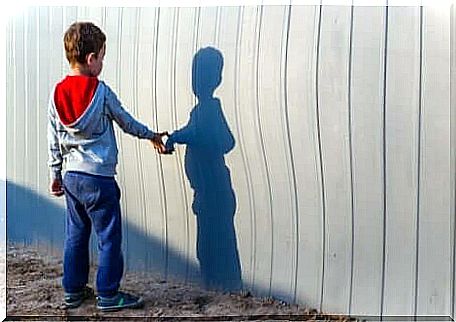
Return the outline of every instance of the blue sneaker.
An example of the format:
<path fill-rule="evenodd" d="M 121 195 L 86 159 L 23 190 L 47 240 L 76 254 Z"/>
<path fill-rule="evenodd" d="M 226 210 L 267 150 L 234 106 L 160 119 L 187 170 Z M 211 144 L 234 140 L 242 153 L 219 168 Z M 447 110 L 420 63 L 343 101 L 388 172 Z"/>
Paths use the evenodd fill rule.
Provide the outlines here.
<path fill-rule="evenodd" d="M 64 292 L 64 303 L 65 307 L 70 309 L 79 307 L 85 300 L 94 296 L 94 292 L 90 287 L 86 286 L 85 286 L 83 290 L 79 292 L 72 293 L 66 292 Z"/>
<path fill-rule="evenodd" d="M 104 297 L 98 296 L 97 299 L 98 299 L 97 308 L 102 311 L 116 311 L 127 308 L 134 309 L 141 308 L 144 306 L 144 302 L 142 298 L 123 292 L 118 292 L 115 296 L 111 297 Z"/>

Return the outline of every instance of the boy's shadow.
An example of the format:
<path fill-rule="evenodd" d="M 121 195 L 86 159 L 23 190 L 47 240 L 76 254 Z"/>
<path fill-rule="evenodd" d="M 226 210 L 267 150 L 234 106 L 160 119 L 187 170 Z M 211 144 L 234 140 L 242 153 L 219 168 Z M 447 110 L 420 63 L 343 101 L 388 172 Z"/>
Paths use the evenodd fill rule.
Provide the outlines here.
<path fill-rule="evenodd" d="M 236 144 L 223 113 L 220 100 L 212 95 L 222 81 L 223 55 L 216 49 L 209 46 L 198 51 L 193 58 L 192 71 L 192 86 L 198 102 L 191 112 L 188 123 L 183 127 L 172 134 L 167 145 L 177 143 L 186 145 L 185 162 L 185 171 L 194 192 L 192 208 L 197 220 L 197 256 L 199 261 L 201 274 L 206 287 L 227 290 L 235 290 L 241 288 L 241 269 L 234 225 L 234 217 L 236 209 L 236 199 L 231 183 L 230 171 L 225 163 L 224 155 L 231 151 Z"/>

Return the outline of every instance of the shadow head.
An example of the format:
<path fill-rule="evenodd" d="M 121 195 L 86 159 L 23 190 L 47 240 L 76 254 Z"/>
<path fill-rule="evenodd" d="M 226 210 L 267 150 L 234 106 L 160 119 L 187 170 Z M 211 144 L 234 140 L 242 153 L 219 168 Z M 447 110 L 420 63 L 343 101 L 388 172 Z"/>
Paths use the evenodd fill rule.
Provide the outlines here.
<path fill-rule="evenodd" d="M 212 97 L 215 90 L 220 84 L 222 80 L 223 57 L 220 51 L 213 47 L 206 47 L 199 50 L 194 56 L 192 64 L 192 88 L 194 93 L 199 99 Z"/>

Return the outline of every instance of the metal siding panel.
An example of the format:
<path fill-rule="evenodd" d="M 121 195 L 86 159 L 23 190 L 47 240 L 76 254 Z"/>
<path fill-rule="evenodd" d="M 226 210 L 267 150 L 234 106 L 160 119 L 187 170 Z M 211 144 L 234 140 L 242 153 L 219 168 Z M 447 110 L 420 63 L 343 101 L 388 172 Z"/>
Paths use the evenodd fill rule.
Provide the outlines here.
<path fill-rule="evenodd" d="M 386 193 L 386 256 L 384 302 L 383 314 L 413 314 L 415 290 L 415 262 L 417 218 L 416 196 L 417 192 L 417 160 L 419 89 L 419 16 L 417 8 L 390 7 L 389 11 L 388 28 L 388 37 L 386 97 Z M 410 46 L 402 46 L 406 41 Z"/>
<path fill-rule="evenodd" d="M 38 171 L 37 180 L 38 192 L 48 191 L 49 179 L 48 169 L 46 165 L 48 157 L 47 146 L 47 112 L 49 100 L 49 94 L 51 83 L 50 79 L 49 60 L 47 51 L 50 47 L 51 39 L 50 34 L 49 17 L 50 11 L 48 7 L 44 7 L 39 9 L 38 18 L 36 29 L 38 34 L 37 43 L 37 65 L 39 78 L 35 79 L 38 93 L 37 105 L 38 111 L 37 121 L 36 125 L 38 134 L 36 139 L 38 158 L 36 166 Z M 41 203 L 37 207 L 42 208 Z"/>
<path fill-rule="evenodd" d="M 173 56 L 174 41 L 172 35 L 174 25 L 173 21 L 175 14 L 175 8 L 160 8 L 160 16 L 158 33 L 156 74 L 156 89 L 157 119 L 157 128 L 164 129 L 171 127 L 171 119 L 170 115 L 173 105 L 173 75 L 172 70 L 174 65 L 172 60 Z M 178 244 L 177 236 L 173 236 L 172 231 L 177 228 L 172 226 L 171 221 L 176 224 L 179 219 L 178 215 L 182 208 L 181 194 L 177 191 L 178 187 L 176 172 L 176 163 L 168 159 L 168 155 L 162 158 L 162 166 L 166 203 L 164 206 L 165 210 L 165 216 L 164 227 L 166 236 L 165 240 L 166 254 L 166 268 L 168 274 L 169 266 L 169 252 L 172 247 L 179 247 Z"/>
<path fill-rule="evenodd" d="M 15 95 L 16 91 L 16 76 L 17 70 L 16 65 L 15 44 L 17 36 L 15 22 L 15 20 L 11 19 L 7 22 L 6 37 L 6 77 L 8 81 L 6 83 L 6 108 L 7 106 L 6 115 L 6 161 L 6 180 L 15 181 L 15 174 L 16 168 L 14 160 L 15 160 L 15 142 L 16 138 L 15 134 L 16 122 L 16 99 Z"/>
<path fill-rule="evenodd" d="M 353 28 L 351 94 L 352 133 L 353 151 L 353 173 L 354 215 L 353 220 L 354 236 L 352 305 L 350 309 L 352 314 L 380 314 L 380 304 L 382 281 L 383 236 L 382 232 L 383 220 L 383 177 L 382 154 L 383 148 L 382 127 L 383 78 L 372 76 L 382 74 L 384 61 L 382 56 L 384 31 L 383 23 L 384 7 L 354 7 Z"/>
<path fill-rule="evenodd" d="M 163 171 L 161 156 L 157 155 L 156 156 L 157 185 L 160 193 L 160 205 L 161 213 L 156 218 L 161 218 L 156 221 L 152 219 L 151 228 L 153 228 L 156 236 L 160 236 L 159 238 L 155 237 L 159 244 L 160 252 L 156 252 L 161 261 L 157 261 L 153 256 L 151 262 L 154 262 L 156 266 L 160 267 L 160 272 L 166 274 L 167 272 L 167 220 L 167 203 Z M 159 110 L 157 97 L 158 89 L 158 56 L 159 46 L 160 18 L 160 8 L 155 8 L 154 33 L 153 62 L 152 75 L 153 73 L 153 83 L 152 88 L 154 128 L 158 129 L 158 108 Z"/>
<path fill-rule="evenodd" d="M 137 89 L 135 96 L 138 118 L 142 123 L 147 125 L 150 129 L 155 130 L 153 123 L 153 99 L 152 95 L 153 77 L 152 69 L 153 65 L 154 33 L 155 15 L 154 8 L 140 8 L 138 12 L 137 30 L 136 69 L 136 78 L 135 80 Z M 157 166 L 156 161 L 155 152 L 150 142 L 144 141 L 139 144 L 139 149 L 138 154 L 140 165 L 140 182 L 137 183 L 141 188 L 141 200 L 143 211 L 140 218 L 138 218 L 138 223 L 145 239 L 151 238 L 151 221 L 152 217 L 159 217 L 159 213 L 155 206 L 155 202 L 151 202 L 159 195 L 159 188 L 157 174 L 154 170 Z M 151 255 L 146 245 L 143 257 L 145 269 L 151 269 Z"/>
<path fill-rule="evenodd" d="M 450 171 L 451 185 L 451 200 L 450 204 L 452 205 L 450 209 L 451 216 L 450 217 L 452 222 L 451 226 L 452 228 L 452 248 L 453 253 L 452 256 L 452 273 L 451 277 L 452 283 L 452 292 L 450 295 L 451 316 L 454 320 L 456 305 L 455 293 L 456 267 L 456 244 L 455 240 L 456 236 L 456 222 L 455 218 L 456 212 L 456 6 L 454 3 L 451 7 L 450 40 L 450 51 L 451 57 L 450 68 L 451 72 L 450 89 L 450 103 L 451 125 L 450 129 L 451 139 L 451 167 Z"/>
<path fill-rule="evenodd" d="M 238 119 L 239 109 L 239 90 L 238 86 L 239 76 L 239 56 L 241 36 L 240 20 L 243 10 L 239 7 L 223 7 L 218 11 L 219 15 L 219 27 L 216 47 L 222 53 L 224 61 L 223 76 L 222 82 L 216 91 L 216 96 L 221 99 L 222 107 L 225 116 L 229 127 L 235 139 L 235 147 L 225 157 L 226 163 L 231 172 L 232 186 L 235 191 L 236 206 L 235 219 L 235 229 L 238 242 L 238 250 L 242 266 L 242 278 L 247 284 L 251 284 L 252 268 L 252 247 L 253 237 L 251 233 L 252 229 L 251 200 L 251 193 L 249 183 L 250 178 L 246 169 L 245 154 L 245 147 L 240 139 L 240 131 Z"/>
<path fill-rule="evenodd" d="M 200 7 L 199 10 L 200 11 L 199 16 L 199 21 L 198 28 L 197 49 L 202 48 L 209 46 L 216 46 L 217 28 L 217 17 L 218 7 Z"/>
<path fill-rule="evenodd" d="M 449 30 L 450 14 L 447 8 L 433 8 L 425 7 L 423 11 L 423 19 L 422 112 L 421 135 L 421 166 L 419 170 L 421 175 L 419 188 L 420 198 L 418 256 L 417 314 L 445 315 L 450 313 L 450 308 L 447 300 L 450 296 L 450 264 L 451 260 L 450 239 L 450 232 L 451 220 L 448 212 L 451 207 L 450 198 L 450 151 L 450 137 L 447 132 L 450 125 L 450 79 Z"/>
<path fill-rule="evenodd" d="M 271 219 L 273 247 L 272 262 L 272 288 L 275 294 L 287 300 L 293 300 L 290 294 L 294 293 L 295 248 L 294 221 L 293 205 L 291 191 L 293 185 L 290 173 L 290 166 L 288 158 L 288 143 L 285 139 L 287 136 L 284 117 L 285 100 L 284 93 L 284 68 L 282 47 L 287 26 L 285 23 L 287 18 L 286 7 L 264 7 L 259 59 L 260 72 L 259 77 L 259 113 L 260 127 L 264 143 L 264 158 L 271 183 L 272 203 Z"/>
<path fill-rule="evenodd" d="M 26 38 L 26 53 L 35 53 L 27 56 L 24 68 L 26 72 L 25 97 L 26 97 L 25 114 L 26 123 L 25 124 L 26 134 L 25 138 L 26 144 L 26 152 L 25 157 L 30 163 L 24 168 L 26 179 L 26 185 L 30 187 L 35 191 L 37 190 L 37 158 L 38 154 L 37 145 L 34 141 L 38 136 L 36 123 L 38 112 L 38 99 L 36 81 L 40 72 L 37 70 L 38 64 L 36 63 L 38 34 L 35 31 L 38 18 L 38 8 L 34 8 L 28 11 Z"/>
<path fill-rule="evenodd" d="M 124 8 L 122 14 L 121 30 L 120 39 L 120 52 L 122 57 L 119 61 L 120 75 L 120 85 L 117 94 L 119 99 L 126 110 L 138 119 L 136 94 L 137 92 L 136 82 L 137 56 L 137 32 L 136 24 L 138 16 L 136 8 Z M 124 206 L 123 210 L 124 226 L 128 223 L 140 230 L 139 222 L 139 218 L 145 215 L 142 202 L 143 192 L 140 173 L 139 150 L 139 140 L 124 133 L 117 136 L 117 140 L 122 142 L 122 149 L 123 167 L 119 170 L 123 172 L 124 177 L 123 192 Z M 144 246 L 139 244 L 129 230 L 125 229 L 124 237 L 126 253 L 125 261 L 127 269 L 131 266 L 134 267 L 139 264 L 140 268 L 144 264 L 135 262 L 141 258 L 132 257 L 133 252 L 128 250 L 137 249 L 138 253 L 142 253 L 145 251 Z"/>
<path fill-rule="evenodd" d="M 144 8 L 136 8 L 136 18 L 134 24 L 136 24 L 135 53 L 135 67 L 136 73 L 134 81 L 135 89 L 135 98 L 136 114 L 141 122 L 156 131 L 152 125 L 152 118 L 146 119 L 142 117 L 142 110 L 149 110 L 152 105 L 150 100 L 147 104 L 140 94 L 150 91 L 144 91 L 144 84 L 149 84 L 149 89 L 152 82 L 147 82 L 144 76 L 138 71 L 149 71 L 146 67 L 150 68 L 149 59 L 151 51 L 149 46 L 149 52 L 143 48 L 143 35 L 149 36 L 154 34 L 147 34 L 147 30 L 142 28 L 144 23 L 150 24 L 149 16 L 143 16 Z M 138 164 L 139 182 L 141 194 L 140 198 L 142 209 L 141 218 L 138 218 L 138 231 L 139 235 L 138 242 L 144 249 L 144 254 L 148 253 L 149 245 L 142 241 L 149 238 L 147 226 L 148 218 L 156 213 L 150 211 L 152 208 L 147 201 L 152 199 L 146 197 L 148 194 L 146 178 L 146 169 L 149 169 L 147 160 L 150 160 L 153 152 L 152 146 L 148 140 L 136 140 L 137 155 L 139 163 Z M 144 268 L 147 269 L 149 262 L 147 257 L 140 255 Z M 135 246 L 133 252 L 138 248 Z M 146 59 L 142 59 L 144 54 Z"/>
<path fill-rule="evenodd" d="M 27 12 L 24 12 L 15 22 L 15 26 L 16 38 L 14 51 L 15 53 L 16 66 L 24 66 L 18 69 L 16 73 L 15 101 L 16 103 L 14 111 L 15 115 L 15 140 L 14 144 L 15 148 L 15 154 L 14 163 L 16 167 L 14 175 L 15 182 L 19 184 L 26 185 L 25 172 L 25 168 L 27 167 L 25 155 L 26 155 L 26 114 L 26 73 L 25 66 L 27 66 L 26 61 L 26 44 L 27 30 L 26 26 Z"/>
<path fill-rule="evenodd" d="M 188 120 L 191 111 L 194 106 L 195 98 L 192 89 L 191 78 L 192 80 L 192 61 L 196 46 L 196 39 L 198 28 L 199 9 L 195 8 L 179 8 L 179 28 L 177 29 L 176 50 L 175 107 L 173 114 L 172 125 L 170 130 L 178 129 L 185 125 Z M 190 263 L 197 267 L 198 265 L 196 250 L 197 227 L 196 218 L 192 210 L 193 194 L 189 181 L 185 173 L 185 146 L 176 146 L 176 153 L 172 162 L 176 162 L 183 201 L 183 208 L 182 212 L 184 219 L 186 242 L 186 260 Z M 198 272 L 194 271 L 188 271 L 186 276 L 188 280 L 196 280 L 199 276 Z"/>
<path fill-rule="evenodd" d="M 322 151 L 324 162 L 326 204 L 327 208 L 325 261 L 324 292 L 322 300 L 322 309 L 340 312 L 348 311 L 350 281 L 351 231 L 350 172 L 348 132 L 348 110 L 347 91 L 350 18 L 350 7 L 328 6 L 323 8 L 321 31 L 321 52 L 319 69 L 320 77 L 317 85 L 320 89 L 319 93 Z"/>
<path fill-rule="evenodd" d="M 456 212 L 456 6 L 454 3 L 451 7 L 450 40 L 450 52 L 451 56 L 450 69 L 451 73 L 450 86 L 450 104 L 451 124 L 450 129 L 451 141 L 451 145 L 450 149 L 451 153 L 451 167 L 450 171 L 451 185 L 450 196 L 451 194 L 450 209 L 450 217 L 452 222 L 451 226 L 452 230 L 452 252 L 453 250 L 451 265 L 452 263 L 452 269 L 451 282 L 452 292 L 450 295 L 450 302 L 451 312 L 450 316 L 454 319 L 456 306 L 455 289 L 456 275 L 456 244 L 455 240 L 456 236 L 456 222 L 455 218 Z"/>
<path fill-rule="evenodd" d="M 252 251 L 251 266 L 253 270 L 248 286 L 260 295 L 270 295 L 272 244 L 271 246 L 270 202 L 266 169 L 264 165 L 258 119 L 258 76 L 259 67 L 257 58 L 261 31 L 262 15 L 262 7 L 243 7 L 241 26 L 242 30 L 240 48 L 238 86 L 238 97 L 239 102 L 237 127 L 243 135 L 238 138 L 238 144 L 245 146 L 245 154 L 246 170 L 250 183 L 252 211 L 251 216 Z"/>
<path fill-rule="evenodd" d="M 293 6 L 291 13 L 288 56 L 288 70 L 287 74 L 289 119 L 290 123 L 290 134 L 296 168 L 296 181 L 298 201 L 298 246 L 296 300 L 301 303 L 314 307 L 320 306 L 322 267 L 322 229 L 321 180 L 319 170 L 318 149 L 315 107 L 315 80 L 317 35 L 319 7 L 311 6 Z"/>
<path fill-rule="evenodd" d="M 105 9 L 101 7 L 77 7 L 77 13 L 78 21 L 89 21 L 95 24 L 101 28 L 103 25 L 103 14 Z M 135 9 L 131 9 L 129 10 L 133 10 Z"/>
<path fill-rule="evenodd" d="M 141 46 L 138 52 L 137 84 L 138 88 L 137 96 L 138 108 L 138 118 L 152 130 L 157 131 L 155 124 L 154 95 L 155 78 L 154 73 L 156 53 L 155 54 L 156 35 L 155 35 L 158 16 L 158 8 L 141 8 L 140 13 L 138 42 Z M 140 223 L 145 240 L 155 239 L 161 241 L 162 222 L 162 207 L 158 206 L 163 202 L 160 198 L 161 192 L 160 178 L 158 170 L 159 168 L 159 157 L 148 141 L 141 142 L 140 155 L 142 176 L 140 184 L 142 185 L 143 193 L 144 212 Z M 163 259 L 160 250 L 152 249 L 150 245 L 146 245 L 144 253 L 146 269 L 154 269 L 163 265 L 163 263 L 158 263 L 157 258 Z"/>
<path fill-rule="evenodd" d="M 164 156 L 163 161 L 163 167 L 167 194 L 170 196 L 168 206 L 168 247 L 185 258 L 187 247 L 186 245 L 187 241 L 185 237 L 187 233 L 186 225 L 187 209 L 187 203 L 185 199 L 185 192 L 182 185 L 182 168 L 176 155 L 171 157 Z M 162 100 L 167 103 L 163 107 L 159 106 L 165 113 L 161 112 L 159 117 L 160 130 L 174 130 L 175 117 L 176 113 L 176 97 L 177 93 L 176 80 L 177 71 L 176 58 L 179 28 L 187 28 L 179 23 L 180 8 L 174 8 L 162 16 L 161 21 L 164 27 L 161 31 L 168 35 L 168 42 L 159 47 L 159 56 L 163 51 L 167 56 L 167 61 L 163 63 L 164 65 L 160 72 L 169 73 L 169 76 L 163 78 L 166 98 Z M 177 273 L 185 275 L 185 271 L 179 273 L 177 263 L 169 262 L 169 269 Z"/>
<path fill-rule="evenodd" d="M 24 66 L 25 86 L 23 95 L 25 100 L 24 113 L 24 130 L 25 155 L 22 156 L 25 160 L 24 168 L 22 168 L 25 178 L 24 185 L 28 187 L 33 193 L 37 193 L 37 158 L 38 154 L 37 145 L 34 140 L 37 138 L 37 129 L 36 124 L 38 108 L 37 103 L 37 88 L 35 82 L 38 74 L 36 61 L 37 45 L 37 39 L 38 35 L 35 31 L 37 20 L 37 7 L 28 10 L 26 16 L 24 52 L 35 54 L 25 56 Z M 46 242 L 41 234 L 32 233 L 31 237 L 34 243 L 39 244 Z M 38 209 L 38 199 L 36 194 L 29 201 L 31 209 Z M 40 223 L 35 219 L 36 224 Z M 45 229 L 49 228 L 46 224 Z"/>

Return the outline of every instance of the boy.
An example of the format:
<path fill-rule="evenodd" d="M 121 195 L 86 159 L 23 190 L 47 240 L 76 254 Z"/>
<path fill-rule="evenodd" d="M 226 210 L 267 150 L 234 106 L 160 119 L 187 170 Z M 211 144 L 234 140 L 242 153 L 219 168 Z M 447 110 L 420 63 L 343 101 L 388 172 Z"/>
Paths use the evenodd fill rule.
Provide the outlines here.
<path fill-rule="evenodd" d="M 48 111 L 48 125 L 49 163 L 51 178 L 50 193 L 55 196 L 65 195 L 67 211 L 66 217 L 62 283 L 64 290 L 64 300 L 67 308 L 79 307 L 85 299 L 93 295 L 93 290 L 87 286 L 89 270 L 89 241 L 92 225 L 96 232 L 98 240 L 99 262 L 96 282 L 97 294 L 97 308 L 103 311 L 111 311 L 126 308 L 138 308 L 143 306 L 143 299 L 118 290 L 123 272 L 123 259 L 121 249 L 121 235 L 120 190 L 114 178 L 118 152 L 113 125 L 113 120 L 127 133 L 142 139 L 149 139 L 160 154 L 166 151 L 161 139 L 166 133 L 155 133 L 137 121 L 124 109 L 114 93 L 105 83 L 97 78 L 102 69 L 106 46 L 106 36 L 95 24 L 75 21 L 64 34 L 64 45 L 67 59 L 70 65 L 70 74 L 57 84 L 51 94 Z M 63 180 L 61 175 L 63 160 L 66 165 L 66 172 Z"/>

